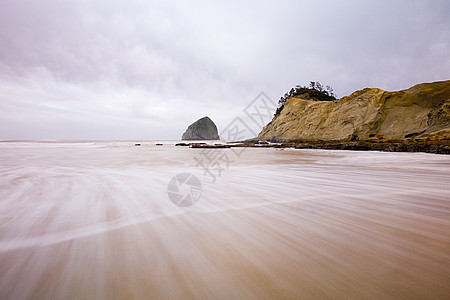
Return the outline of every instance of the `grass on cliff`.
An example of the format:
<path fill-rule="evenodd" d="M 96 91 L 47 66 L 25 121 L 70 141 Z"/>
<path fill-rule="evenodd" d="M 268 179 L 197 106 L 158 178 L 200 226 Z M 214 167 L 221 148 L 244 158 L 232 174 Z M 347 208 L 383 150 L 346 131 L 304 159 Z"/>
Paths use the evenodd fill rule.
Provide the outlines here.
<path fill-rule="evenodd" d="M 333 101 L 337 100 L 332 87 L 328 86 L 324 86 L 318 82 L 311 81 L 309 86 L 302 86 L 298 85 L 293 88 L 288 92 L 284 94 L 284 96 L 280 98 L 279 103 L 278 101 L 279 106 L 276 111 L 274 117 L 276 117 L 280 114 L 283 109 L 286 102 L 288 100 L 292 97 L 300 96 L 304 99 L 316 101 Z"/>

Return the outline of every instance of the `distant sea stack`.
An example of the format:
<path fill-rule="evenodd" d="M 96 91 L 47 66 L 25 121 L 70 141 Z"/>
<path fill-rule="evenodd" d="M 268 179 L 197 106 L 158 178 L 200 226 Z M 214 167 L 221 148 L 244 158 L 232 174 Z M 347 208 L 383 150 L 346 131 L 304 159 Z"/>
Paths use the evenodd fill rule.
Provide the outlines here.
<path fill-rule="evenodd" d="M 182 136 L 182 140 L 219 140 L 219 137 L 217 128 L 213 121 L 207 116 L 205 116 L 190 125 Z"/>
<path fill-rule="evenodd" d="M 408 89 L 394 92 L 390 92 L 375 88 L 367 88 L 353 93 L 336 101 L 316 101 L 298 96 L 291 97 L 286 103 L 281 113 L 265 126 L 258 136 L 258 139 L 286 141 L 334 141 L 341 140 L 356 141 L 419 140 L 434 141 L 446 144 L 450 139 L 450 81 L 446 81 L 420 84 Z"/>

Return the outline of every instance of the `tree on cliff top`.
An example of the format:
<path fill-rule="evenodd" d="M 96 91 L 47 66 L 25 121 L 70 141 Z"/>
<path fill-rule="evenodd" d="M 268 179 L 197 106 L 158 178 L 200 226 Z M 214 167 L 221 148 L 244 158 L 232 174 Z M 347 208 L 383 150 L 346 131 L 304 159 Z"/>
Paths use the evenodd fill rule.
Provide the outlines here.
<path fill-rule="evenodd" d="M 305 86 L 297 85 L 290 90 L 290 91 L 286 93 L 282 96 L 278 102 L 279 106 L 276 111 L 274 117 L 276 117 L 280 114 L 283 109 L 286 102 L 288 100 L 292 97 L 297 96 L 301 96 L 305 99 L 317 101 L 333 101 L 337 100 L 332 87 L 327 85 L 328 86 L 324 86 L 319 82 L 311 81 L 309 86 Z"/>

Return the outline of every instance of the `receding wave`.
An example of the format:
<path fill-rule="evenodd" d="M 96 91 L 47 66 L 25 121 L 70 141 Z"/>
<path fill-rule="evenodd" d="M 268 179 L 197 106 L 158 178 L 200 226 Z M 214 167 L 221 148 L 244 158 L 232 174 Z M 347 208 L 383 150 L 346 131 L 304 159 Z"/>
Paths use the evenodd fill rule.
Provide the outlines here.
<path fill-rule="evenodd" d="M 324 298 L 446 298 L 450 293 L 450 199 L 448 192 L 450 173 L 450 157 L 421 153 L 387 153 L 371 152 L 248 148 L 238 155 L 234 149 L 191 149 L 174 146 L 174 142 L 140 141 L 139 148 L 131 141 L 14 142 L 2 141 L 0 145 L 0 295 L 4 298 L 99 298 Z M 198 201 L 191 207 L 178 207 L 168 197 L 168 183 L 179 173 L 193 173 L 201 182 Z M 215 163 L 203 168 L 215 158 Z"/>

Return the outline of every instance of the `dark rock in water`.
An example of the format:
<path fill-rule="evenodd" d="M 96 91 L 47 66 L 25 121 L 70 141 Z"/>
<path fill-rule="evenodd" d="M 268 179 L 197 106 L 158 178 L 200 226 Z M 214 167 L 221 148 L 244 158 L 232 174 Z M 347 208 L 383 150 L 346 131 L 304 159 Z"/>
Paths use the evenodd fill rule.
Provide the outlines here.
<path fill-rule="evenodd" d="M 198 145 L 202 146 L 203 145 L 207 145 L 207 143 L 178 143 L 174 145 L 177 146 L 187 146 Z"/>
<path fill-rule="evenodd" d="M 136 142 L 135 146 L 141 146 L 141 144 L 137 143 Z"/>
<path fill-rule="evenodd" d="M 207 116 L 198 120 L 190 125 L 182 136 L 182 140 L 219 140 L 219 137 L 217 128 L 213 121 Z"/>
<path fill-rule="evenodd" d="M 212 145 L 199 143 L 192 143 L 190 147 L 193 148 L 231 148 L 231 146 L 230 145 L 222 144 L 216 144 Z"/>

